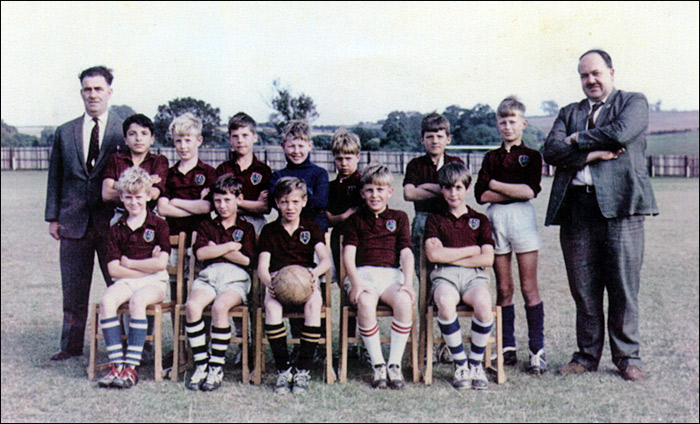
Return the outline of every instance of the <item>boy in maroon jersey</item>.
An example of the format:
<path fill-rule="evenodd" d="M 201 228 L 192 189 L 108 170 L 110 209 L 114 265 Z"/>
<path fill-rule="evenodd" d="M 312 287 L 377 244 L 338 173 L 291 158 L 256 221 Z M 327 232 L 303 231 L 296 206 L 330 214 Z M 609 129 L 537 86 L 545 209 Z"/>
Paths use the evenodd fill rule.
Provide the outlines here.
<path fill-rule="evenodd" d="M 203 221 L 197 229 L 197 239 L 193 248 L 198 260 L 203 261 L 205 266 L 192 285 L 186 306 L 186 330 L 193 353 L 196 369 L 186 386 L 192 390 L 212 391 L 220 387 L 223 377 L 223 368 L 226 352 L 231 336 L 228 313 L 234 306 L 246 303 L 251 284 L 249 273 L 255 256 L 255 231 L 253 225 L 243 220 L 237 213 L 239 204 L 243 201 L 242 185 L 239 179 L 230 174 L 225 174 L 218 178 L 212 187 L 212 196 L 217 215 L 216 219 Z M 207 354 L 206 330 L 202 315 L 203 309 L 212 302 L 211 357 Z"/>
<path fill-rule="evenodd" d="M 153 185 L 150 191 L 149 207 L 153 208 L 157 200 L 163 192 L 169 166 L 166 156 L 151 153 L 150 148 L 154 141 L 154 125 L 150 118 L 142 114 L 133 114 L 125 120 L 122 127 L 125 144 L 129 147 L 129 152 L 123 153 L 117 152 L 110 157 L 102 175 L 102 197 L 105 202 L 119 202 L 120 195 L 115 186 L 116 182 L 123 171 L 132 166 L 139 166 L 144 169 L 150 174 Z M 123 213 L 123 205 L 117 206 L 118 211 L 113 219 L 112 223 L 116 222 Z"/>
<path fill-rule="evenodd" d="M 542 157 L 540 153 L 523 145 L 522 136 L 528 121 L 524 118 L 525 106 L 513 96 L 502 101 L 497 110 L 497 125 L 504 142 L 500 148 L 489 152 L 485 155 L 475 188 L 476 199 L 480 204 L 490 203 L 486 213 L 490 219 L 495 243 L 495 255 L 494 268 L 497 284 L 497 304 L 502 307 L 503 323 L 504 364 L 515 365 L 517 361 L 515 333 L 514 329 L 515 313 L 513 301 L 514 286 L 511 267 L 511 251 L 515 252 L 519 270 L 521 291 L 524 297 L 529 339 L 529 362 L 527 369 L 530 374 L 537 375 L 544 373 L 547 368 L 544 346 L 544 307 L 539 293 L 537 275 L 538 251 L 540 244 L 534 207 L 530 201 L 540 192 Z"/>
<path fill-rule="evenodd" d="M 466 194 L 471 182 L 471 175 L 463 164 L 451 163 L 444 166 L 438 174 L 442 193 L 448 208 L 441 213 L 429 215 L 425 228 L 425 250 L 428 261 L 438 266 L 429 273 L 432 286 L 432 296 L 438 312 L 438 324 L 452 357 L 455 370 L 453 385 L 458 390 L 469 388 L 484 389 L 488 386 L 483 366 L 484 352 L 493 324 L 491 297 L 488 288 L 490 277 L 485 268 L 492 266 L 494 253 L 492 236 L 488 218 L 466 206 Z M 461 301 L 475 309 L 471 326 L 471 349 L 467 357 L 462 342 L 461 328 L 455 308 Z"/>
<path fill-rule="evenodd" d="M 392 175 L 385 165 L 370 165 L 364 170 L 361 180 L 361 194 L 365 204 L 348 219 L 345 230 L 343 258 L 347 274 L 344 284 L 350 300 L 357 306 L 357 317 L 360 334 L 371 359 L 374 372 L 372 387 L 402 389 L 404 382 L 401 365 L 405 348 L 413 323 L 413 308 L 415 293 L 413 289 L 414 265 L 408 218 L 404 211 L 388 209 L 387 202 L 393 193 Z M 390 354 L 387 366 L 382 353 L 376 313 L 377 304 L 380 300 L 390 306 L 393 311 Z"/>
<path fill-rule="evenodd" d="M 316 223 L 301 217 L 302 209 L 306 206 L 307 196 L 306 184 L 300 179 L 295 177 L 283 177 L 276 184 L 274 191 L 275 200 L 279 213 L 279 219 L 264 226 L 259 239 L 258 275 L 261 283 L 267 288 L 264 301 L 265 309 L 265 331 L 273 353 L 278 371 L 275 393 L 284 394 L 292 390 L 295 394 L 307 392 L 310 376 L 309 371 L 313 362 L 313 355 L 321 335 L 321 311 L 323 300 L 319 288 L 318 280 L 331 266 L 330 254 L 326 245 L 324 234 Z M 304 321 L 298 358 L 292 367 L 287 349 L 286 329 L 282 320 L 283 306 L 276 298 L 271 284 L 276 272 L 288 265 L 300 265 L 308 269 L 312 277 L 313 291 L 304 306 Z M 318 264 L 314 264 L 314 253 L 320 258 Z"/>
<path fill-rule="evenodd" d="M 268 190 L 272 171 L 268 165 L 258 160 L 253 151 L 253 146 L 258 140 L 255 120 L 245 113 L 239 112 L 230 119 L 228 124 L 229 138 L 232 149 L 229 160 L 222 163 L 216 168 L 216 177 L 229 173 L 239 178 L 242 183 L 242 189 L 243 199 L 239 206 L 238 216 L 254 225 L 257 235 L 266 223 L 265 215 L 271 211 L 268 202 Z"/>
<path fill-rule="evenodd" d="M 116 186 L 127 213 L 120 218 L 110 229 L 108 252 L 108 265 L 110 276 L 116 281 L 104 293 L 100 302 L 100 325 L 102 329 L 111 365 L 109 373 L 97 382 L 100 387 L 130 388 L 138 382 L 138 375 L 136 367 L 140 365 L 143 346 L 147 332 L 146 307 L 164 300 L 168 277 L 166 269 L 170 249 L 169 232 L 167 222 L 150 211 L 147 206 L 152 184 L 149 174 L 143 169 L 135 166 L 124 171 L 120 177 Z M 117 314 L 118 307 L 127 300 L 129 304 L 130 318 L 126 356 L 122 352 L 121 329 Z"/>

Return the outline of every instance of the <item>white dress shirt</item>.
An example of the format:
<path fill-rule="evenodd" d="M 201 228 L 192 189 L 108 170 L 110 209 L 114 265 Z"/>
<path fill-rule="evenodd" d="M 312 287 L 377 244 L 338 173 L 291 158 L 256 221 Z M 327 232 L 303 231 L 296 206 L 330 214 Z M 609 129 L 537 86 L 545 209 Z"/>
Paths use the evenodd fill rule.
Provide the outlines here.
<path fill-rule="evenodd" d="M 589 166 L 590 165 L 586 165 L 582 170 L 578 172 L 572 181 L 571 184 L 576 186 L 593 185 L 593 181 Z M 593 117 L 593 121 L 596 121 L 600 113 L 603 109 L 607 100 L 607 97 L 601 101 L 602 105 L 596 110 Z M 589 100 L 589 110 L 592 110 L 593 106 L 596 102 Z M 587 121 L 587 127 L 588 125 L 588 119 Z"/>
<path fill-rule="evenodd" d="M 83 116 L 83 126 L 82 130 L 83 138 L 83 146 L 84 160 L 87 161 L 87 157 L 89 153 L 89 147 L 92 130 L 95 124 L 92 117 L 85 113 Z M 98 147 L 101 147 L 102 142 L 104 138 L 106 127 L 108 115 L 108 110 L 105 113 L 97 117 L 99 122 L 99 126 Z"/>

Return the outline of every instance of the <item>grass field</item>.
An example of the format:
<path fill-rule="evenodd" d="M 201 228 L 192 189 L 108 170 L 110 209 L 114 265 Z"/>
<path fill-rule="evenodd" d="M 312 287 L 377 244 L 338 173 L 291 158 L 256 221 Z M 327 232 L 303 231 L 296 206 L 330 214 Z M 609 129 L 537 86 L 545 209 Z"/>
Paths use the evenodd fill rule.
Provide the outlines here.
<path fill-rule="evenodd" d="M 1 210 L 2 268 L 2 403 L 1 422 L 166 422 L 310 422 L 508 422 L 531 421 L 570 422 L 699 422 L 699 325 L 698 290 L 699 282 L 698 179 L 657 178 L 652 181 L 662 214 L 646 221 L 646 249 L 640 297 L 642 349 L 648 380 L 637 384 L 622 381 L 611 362 L 607 342 L 599 372 L 575 377 L 563 377 L 550 372 L 539 378 L 529 377 L 520 367 L 507 369 L 508 382 L 502 387 L 492 383 L 486 392 L 457 392 L 450 387 L 451 367 L 439 365 L 433 387 L 409 383 L 404 391 L 374 391 L 368 386 L 369 366 L 351 362 L 348 384 L 322 385 L 318 371 L 307 396 L 274 397 L 272 389 L 273 376 L 268 372 L 263 386 L 241 385 L 240 372 L 228 363 L 223 387 L 214 393 L 190 392 L 181 383 L 154 383 L 152 365 L 143 365 L 141 382 L 131 390 L 120 391 L 99 389 L 86 378 L 87 354 L 57 364 L 48 359 L 58 346 L 62 315 L 57 243 L 48 234 L 48 226 L 43 220 L 46 172 L 2 172 Z M 542 227 L 539 278 L 546 311 L 547 356 L 551 371 L 567 363 L 575 347 L 574 306 L 569 291 L 558 241 L 558 227 Z M 526 359 L 527 336 L 522 301 L 518 293 L 516 300 L 518 351 L 521 362 Z M 542 224 L 552 179 L 543 180 L 543 191 L 535 202 L 539 220 Z M 90 300 L 97 301 L 106 287 L 96 272 Z M 397 189 L 390 205 L 412 212 Z M 396 176 L 395 187 L 400 188 L 401 176 Z M 235 352 L 232 347 L 227 354 L 231 360 Z"/>

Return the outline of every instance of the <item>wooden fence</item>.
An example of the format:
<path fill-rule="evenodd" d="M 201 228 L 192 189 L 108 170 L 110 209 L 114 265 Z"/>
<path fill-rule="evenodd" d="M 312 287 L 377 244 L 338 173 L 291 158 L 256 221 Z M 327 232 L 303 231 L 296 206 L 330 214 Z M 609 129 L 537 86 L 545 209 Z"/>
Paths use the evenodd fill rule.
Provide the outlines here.
<path fill-rule="evenodd" d="M 3 170 L 48 170 L 50 147 L 2 147 L 1 161 Z M 647 156 L 649 176 L 700 177 L 700 162 L 698 156 L 664 155 L 662 156 Z M 375 152 L 366 151 L 361 154 L 360 166 L 373 162 L 385 164 L 393 173 L 404 174 L 407 163 L 412 159 L 425 153 L 418 152 L 377 151 Z M 283 151 L 279 146 L 256 147 L 255 152 L 257 157 L 268 164 L 273 170 L 283 168 L 286 164 Z M 476 175 L 480 168 L 485 153 L 479 152 L 450 151 L 449 154 L 460 157 L 468 166 L 472 174 Z M 222 148 L 214 149 L 200 149 L 199 156 L 205 162 L 215 167 L 229 158 L 229 150 Z M 336 172 L 331 151 L 315 150 L 311 152 L 311 161 L 330 172 Z M 171 165 L 177 161 L 177 155 L 174 148 L 153 147 L 152 152 L 166 156 L 169 160 Z M 551 176 L 554 172 L 554 167 L 543 163 L 543 176 Z"/>

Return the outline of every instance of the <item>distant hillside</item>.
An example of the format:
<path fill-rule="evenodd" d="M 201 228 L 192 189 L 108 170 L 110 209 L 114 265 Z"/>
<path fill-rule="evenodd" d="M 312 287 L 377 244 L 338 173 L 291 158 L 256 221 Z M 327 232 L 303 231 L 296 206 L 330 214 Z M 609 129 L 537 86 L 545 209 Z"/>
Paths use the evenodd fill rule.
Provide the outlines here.
<path fill-rule="evenodd" d="M 649 120 L 649 128 L 647 133 L 654 134 L 672 132 L 692 131 L 700 128 L 700 111 L 684 111 L 682 112 L 658 112 L 650 113 Z M 528 124 L 535 127 L 539 128 L 547 134 L 550 130 L 555 118 L 554 116 L 537 116 L 535 117 L 528 117 Z"/>

